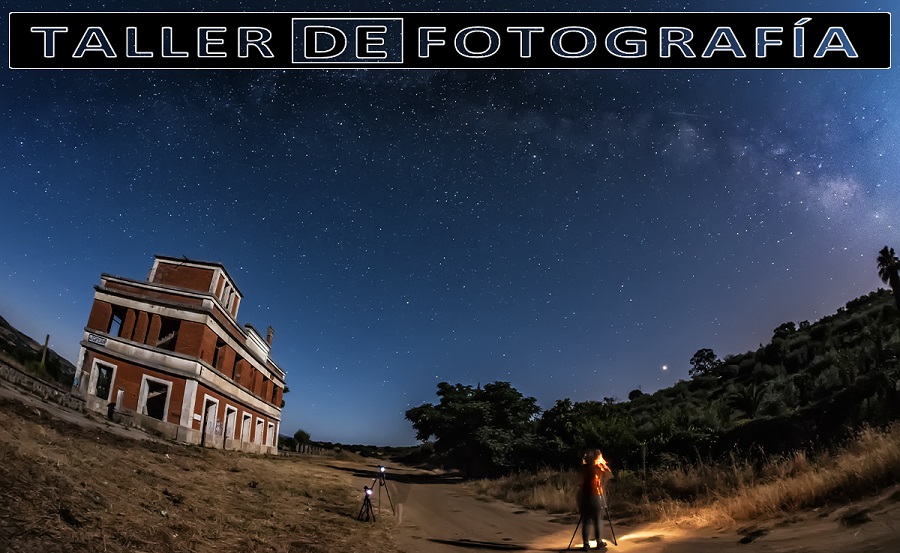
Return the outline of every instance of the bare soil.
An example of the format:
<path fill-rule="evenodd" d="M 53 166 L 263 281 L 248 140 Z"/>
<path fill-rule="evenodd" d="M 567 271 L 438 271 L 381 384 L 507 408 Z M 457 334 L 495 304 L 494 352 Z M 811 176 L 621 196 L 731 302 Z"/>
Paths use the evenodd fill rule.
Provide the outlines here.
<path fill-rule="evenodd" d="M 397 551 L 393 541 L 394 518 L 384 517 L 373 524 L 357 521 L 363 480 L 354 471 L 342 470 L 347 463 L 332 459 L 258 456 L 176 445 L 152 439 L 133 440 L 124 427 L 90 419 L 6 389 L 0 395 L 0 552 L 34 552 L 92 551 L 101 552 L 181 552 L 256 551 L 277 552 L 372 551 L 368 544 L 379 543 L 377 551 Z"/>
<path fill-rule="evenodd" d="M 383 486 L 377 477 L 376 461 L 307 457 L 266 457 L 183 446 L 160 441 L 137 431 L 72 412 L 18 393 L 0 383 L 0 552 L 125 552 L 210 552 L 217 551 L 318 552 L 322 551 L 436 553 L 472 550 L 565 551 L 578 523 L 577 516 L 551 515 L 472 495 L 451 475 L 390 465 Z M 714 529 L 691 529 L 672 524 L 637 525 L 614 518 L 619 547 L 612 546 L 608 525 L 603 530 L 611 551 L 656 553 L 896 551 L 900 530 L 900 488 L 867 501 L 830 510 L 799 513 L 790 518 Z M 374 486 L 372 504 L 377 522 L 358 521 L 365 486 Z M 580 547 L 580 530 L 571 547 Z"/>

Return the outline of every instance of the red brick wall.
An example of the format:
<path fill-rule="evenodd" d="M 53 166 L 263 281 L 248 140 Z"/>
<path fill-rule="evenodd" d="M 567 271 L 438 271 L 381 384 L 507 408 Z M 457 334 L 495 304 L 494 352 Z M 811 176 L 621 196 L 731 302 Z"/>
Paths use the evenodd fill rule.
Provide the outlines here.
<path fill-rule="evenodd" d="M 147 333 L 149 321 L 149 317 L 147 313 L 140 310 L 137 314 L 137 321 L 135 325 L 134 333 L 132 340 L 137 342 L 144 343 Z"/>
<path fill-rule="evenodd" d="M 195 290 L 207 293 L 210 289 L 214 272 L 212 269 L 206 269 L 166 263 L 160 262 L 157 267 L 154 277 L 153 282 Z"/>
<path fill-rule="evenodd" d="M 246 381 L 248 380 L 248 376 L 252 371 L 250 364 L 246 360 L 242 359 L 237 362 L 235 370 L 235 382 L 245 387 L 246 389 Z"/>
<path fill-rule="evenodd" d="M 283 398 L 283 388 L 279 387 L 277 387 L 276 394 L 276 400 L 274 404 L 275 406 L 280 408 Z"/>
<path fill-rule="evenodd" d="M 227 377 L 231 379 L 235 362 L 236 353 L 231 347 L 226 344 L 222 349 L 222 353 L 220 355 L 220 366 L 216 368 Z"/>
<path fill-rule="evenodd" d="M 225 426 L 225 411 L 226 405 L 237 408 L 237 412 L 235 420 L 235 425 L 234 440 L 240 440 L 241 436 L 241 427 L 244 413 L 252 415 L 250 427 L 250 437 L 245 441 L 250 442 L 254 442 L 256 435 L 256 420 L 259 416 L 263 421 L 263 432 L 266 433 L 269 422 L 278 423 L 274 419 L 270 419 L 247 407 L 223 396 L 205 386 L 200 384 L 197 391 L 196 402 L 194 408 L 194 413 L 198 413 L 203 416 L 205 405 L 205 394 L 218 400 L 217 421 L 220 421 L 224 436 Z M 193 427 L 196 430 L 201 430 L 202 420 L 198 421 L 194 420 Z M 266 443 L 264 434 L 262 443 Z M 277 444 L 277 438 L 273 442 Z"/>
<path fill-rule="evenodd" d="M 259 370 L 254 369 L 254 375 L 252 392 L 258 397 L 262 396 L 263 386 L 263 375 Z"/>
<path fill-rule="evenodd" d="M 272 403 L 272 399 L 274 383 L 270 380 L 268 378 L 264 378 L 264 383 L 262 393 L 262 399 L 268 403 Z"/>
<path fill-rule="evenodd" d="M 213 358 L 218 338 L 213 330 L 203 325 L 203 336 L 201 342 L 200 353 L 199 357 L 203 360 L 212 365 Z"/>
<path fill-rule="evenodd" d="M 136 321 L 136 311 L 132 309 L 129 309 L 126 314 L 120 333 L 121 337 L 128 340 L 131 340 L 134 333 L 134 329 Z"/>
<path fill-rule="evenodd" d="M 97 300 L 95 300 L 92 307 L 87 324 L 88 329 L 104 332 L 108 330 L 112 315 L 112 307 L 109 303 Z"/>
<path fill-rule="evenodd" d="M 216 334 L 210 329 L 204 325 L 196 322 L 182 320 L 176 344 L 175 351 L 192 357 L 196 357 L 201 359 L 212 365 L 213 358 L 215 350 L 217 338 Z"/>
<path fill-rule="evenodd" d="M 179 333 L 176 339 L 175 352 L 199 358 L 204 335 L 206 329 L 205 325 L 189 321 L 181 321 Z"/>
<path fill-rule="evenodd" d="M 213 317 L 227 330 L 232 338 L 242 344 L 246 341 L 246 336 L 241 329 L 234 324 L 231 319 L 224 315 L 222 311 L 215 304 L 212 311 Z"/>
<path fill-rule="evenodd" d="M 185 381 L 179 377 L 167 374 L 104 354 L 88 351 L 85 360 L 85 367 L 91 367 L 94 359 L 97 359 L 116 366 L 115 376 L 110 388 L 110 402 L 115 402 L 119 388 L 124 390 L 122 408 L 137 412 L 141 381 L 144 374 L 168 381 L 173 383 L 169 394 L 169 409 L 166 415 L 166 422 L 179 424 L 181 415 L 185 386 Z"/>
<path fill-rule="evenodd" d="M 157 300 L 189 306 L 202 306 L 202 299 L 198 298 L 190 298 L 174 293 L 159 291 L 150 291 L 128 284 L 113 282 L 107 282 L 106 289 L 126 292 L 132 296 L 149 300 Z"/>
<path fill-rule="evenodd" d="M 144 342 L 149 345 L 155 347 L 157 343 L 161 326 L 161 317 L 155 313 L 151 315 L 150 325 L 148 329 L 147 336 Z"/>

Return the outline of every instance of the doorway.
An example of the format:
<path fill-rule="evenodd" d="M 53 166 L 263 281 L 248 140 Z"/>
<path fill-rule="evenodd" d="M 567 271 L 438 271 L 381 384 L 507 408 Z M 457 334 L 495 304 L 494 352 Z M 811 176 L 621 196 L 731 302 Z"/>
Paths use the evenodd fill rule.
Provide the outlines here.
<path fill-rule="evenodd" d="M 201 446 L 205 447 L 214 445 L 214 440 L 216 425 L 218 401 L 207 396 L 205 400 L 204 407 L 202 425 Z"/>

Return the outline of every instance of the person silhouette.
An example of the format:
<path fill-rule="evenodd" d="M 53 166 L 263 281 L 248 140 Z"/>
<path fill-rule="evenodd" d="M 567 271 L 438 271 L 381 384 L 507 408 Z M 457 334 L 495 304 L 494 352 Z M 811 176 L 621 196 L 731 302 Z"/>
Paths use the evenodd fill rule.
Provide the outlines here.
<path fill-rule="evenodd" d="M 604 481 L 611 475 L 611 471 L 599 449 L 592 449 L 582 457 L 582 477 L 579 495 L 579 507 L 582 523 L 583 550 L 590 550 L 589 538 L 590 532 L 589 525 L 593 523 L 594 533 L 598 549 L 605 548 L 607 544 L 601 538 L 601 515 L 604 499 Z"/>

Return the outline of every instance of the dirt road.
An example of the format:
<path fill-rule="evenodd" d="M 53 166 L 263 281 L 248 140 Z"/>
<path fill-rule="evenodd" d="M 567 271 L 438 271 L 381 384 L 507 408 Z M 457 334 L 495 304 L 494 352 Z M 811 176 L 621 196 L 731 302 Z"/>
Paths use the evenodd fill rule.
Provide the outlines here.
<path fill-rule="evenodd" d="M 566 551 L 578 519 L 555 516 L 524 510 L 502 502 L 475 497 L 451 477 L 429 474 L 409 469 L 390 468 L 386 476 L 386 490 L 381 490 L 381 510 L 385 517 L 392 516 L 390 502 L 395 505 L 397 530 L 394 536 L 398 549 L 405 553 L 444 553 L 468 550 L 522 551 Z M 801 514 L 786 520 L 746 524 L 724 529 L 691 530 L 672 524 L 651 524 L 632 527 L 614 519 L 619 546 L 612 545 L 608 526 L 603 529 L 609 553 L 702 553 L 767 551 L 772 552 L 822 552 L 837 551 L 893 552 L 900 537 L 900 492 L 894 489 L 864 503 Z M 359 485 L 372 485 L 374 479 L 361 471 Z M 573 550 L 581 547 L 580 529 L 572 544 Z M 377 511 L 379 486 L 376 482 L 374 498 Z"/>
<path fill-rule="evenodd" d="M 434 553 L 472 549 L 531 551 L 562 550 L 567 545 L 577 519 L 571 523 L 549 515 L 528 511 L 497 501 L 479 500 L 460 486 L 453 478 L 437 476 L 406 474 L 400 473 L 395 479 L 395 487 L 398 498 L 399 531 L 396 536 L 398 548 L 408 553 Z"/>

